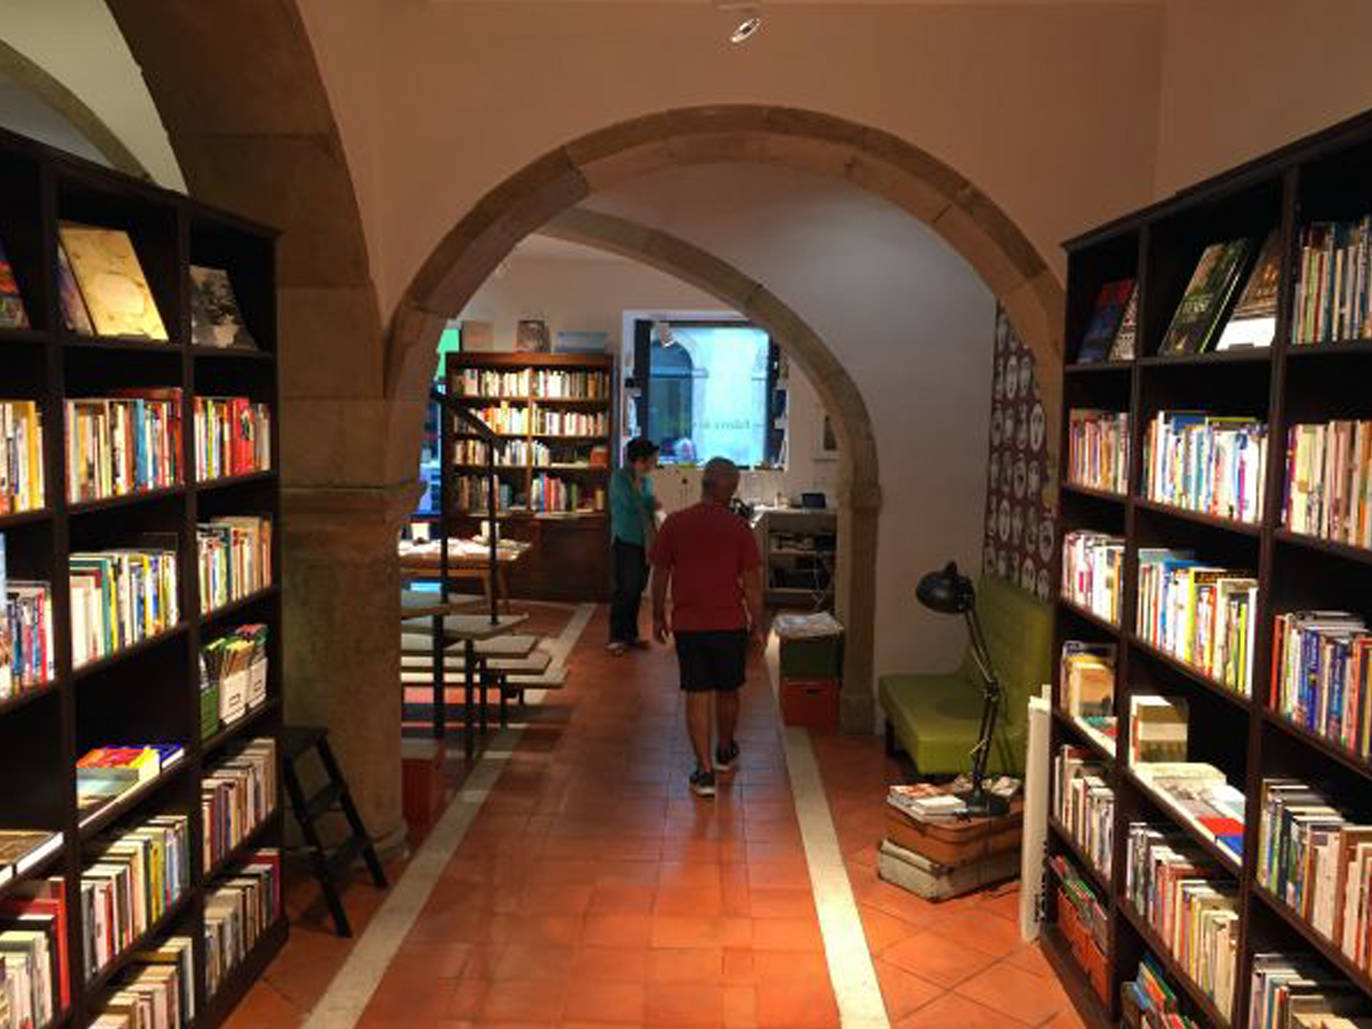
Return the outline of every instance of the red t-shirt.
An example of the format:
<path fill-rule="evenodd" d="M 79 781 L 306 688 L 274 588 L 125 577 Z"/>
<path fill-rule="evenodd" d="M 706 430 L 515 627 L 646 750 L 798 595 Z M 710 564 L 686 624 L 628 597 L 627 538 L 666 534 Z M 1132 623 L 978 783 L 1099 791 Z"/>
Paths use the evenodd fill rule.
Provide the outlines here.
<path fill-rule="evenodd" d="M 671 514 L 661 526 L 649 557 L 655 568 L 671 572 L 672 622 L 673 630 L 688 631 L 727 630 L 747 628 L 747 617 L 740 577 L 744 572 L 760 567 L 761 559 L 754 534 L 742 518 L 718 503 L 702 502 Z"/>

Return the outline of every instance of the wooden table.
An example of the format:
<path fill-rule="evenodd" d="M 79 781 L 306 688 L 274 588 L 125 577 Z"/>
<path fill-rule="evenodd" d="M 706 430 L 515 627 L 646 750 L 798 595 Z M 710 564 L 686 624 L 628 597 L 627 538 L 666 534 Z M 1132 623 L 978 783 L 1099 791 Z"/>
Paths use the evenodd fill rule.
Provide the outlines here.
<path fill-rule="evenodd" d="M 528 544 L 519 544 L 515 541 L 506 541 L 497 547 L 496 584 L 491 582 L 489 550 L 486 545 L 469 540 L 449 540 L 448 575 L 450 579 L 477 580 L 489 604 L 494 584 L 498 585 L 505 608 L 508 611 L 509 595 L 507 571 L 525 557 L 531 548 Z M 434 543 L 411 545 L 399 552 L 402 579 L 438 578 L 441 570 L 439 545 Z"/>

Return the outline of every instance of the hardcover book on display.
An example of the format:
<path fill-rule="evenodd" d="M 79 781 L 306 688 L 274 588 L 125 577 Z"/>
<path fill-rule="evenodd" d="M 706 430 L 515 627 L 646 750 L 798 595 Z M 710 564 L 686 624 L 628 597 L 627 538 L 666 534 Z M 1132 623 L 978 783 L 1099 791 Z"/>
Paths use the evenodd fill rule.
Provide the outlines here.
<path fill-rule="evenodd" d="M 59 226 L 60 238 L 97 335 L 139 337 L 157 341 L 168 341 L 169 337 L 130 237 L 125 231 L 63 222 Z"/>
<path fill-rule="evenodd" d="M 27 328 L 30 324 L 12 267 L 4 250 L 0 246 L 0 328 Z"/>
<path fill-rule="evenodd" d="M 1208 349 L 1218 322 L 1234 291 L 1250 248 L 1250 242 L 1245 238 L 1207 246 L 1201 256 L 1159 348 L 1159 356 L 1172 356 L 1201 353 Z"/>
<path fill-rule="evenodd" d="M 193 345 L 220 348 L 257 349 L 257 345 L 248 331 L 226 270 L 192 265 L 189 269 L 190 284 L 191 332 Z"/>
<path fill-rule="evenodd" d="M 1111 345 L 1108 361 L 1130 361 L 1136 357 L 1137 320 L 1138 308 L 1138 290 L 1136 286 L 1131 292 L 1119 328 Z"/>
<path fill-rule="evenodd" d="M 66 248 L 59 239 L 57 250 L 59 266 L 58 270 L 59 300 L 64 326 L 69 331 L 88 336 L 96 335 L 87 307 L 71 267 Z"/>
<path fill-rule="evenodd" d="M 1078 363 L 1096 363 L 1106 360 L 1134 294 L 1135 283 L 1132 277 L 1104 284 L 1099 291 L 1090 323 L 1084 336 L 1076 358 Z"/>
<path fill-rule="evenodd" d="M 1280 241 L 1277 232 L 1272 232 L 1267 237 L 1236 305 L 1216 344 L 1216 351 L 1254 347 L 1270 347 L 1275 337 L 1280 279 L 1281 257 Z"/>

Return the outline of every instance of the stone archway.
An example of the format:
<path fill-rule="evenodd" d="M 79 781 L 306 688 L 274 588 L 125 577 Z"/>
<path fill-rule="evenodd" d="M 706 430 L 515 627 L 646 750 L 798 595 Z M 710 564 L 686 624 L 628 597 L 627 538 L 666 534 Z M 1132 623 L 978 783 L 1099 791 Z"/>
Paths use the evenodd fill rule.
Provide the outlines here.
<path fill-rule="evenodd" d="M 711 294 L 768 331 L 807 376 L 833 420 L 840 439 L 839 545 L 835 589 L 838 611 L 847 628 L 842 709 L 842 724 L 851 731 L 869 731 L 874 721 L 873 664 L 877 518 L 880 505 L 880 482 L 875 436 L 865 403 L 856 385 L 819 335 L 773 292 L 721 259 L 675 236 L 603 213 L 574 208 L 557 216 L 538 230 L 543 234 L 617 253 L 658 269 Z"/>

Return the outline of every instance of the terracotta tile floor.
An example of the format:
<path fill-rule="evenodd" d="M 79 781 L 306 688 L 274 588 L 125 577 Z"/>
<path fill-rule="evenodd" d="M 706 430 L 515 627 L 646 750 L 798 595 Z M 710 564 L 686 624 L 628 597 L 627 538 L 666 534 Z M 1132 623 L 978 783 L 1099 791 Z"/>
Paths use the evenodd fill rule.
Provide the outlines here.
<path fill-rule="evenodd" d="M 714 802 L 695 801 L 685 789 L 690 762 L 682 728 L 683 710 L 670 651 L 653 650 L 614 660 L 604 652 L 605 613 L 595 615 L 570 661 L 568 687 L 531 714 L 521 741 L 387 970 L 358 1025 L 364 1029 L 456 1029 L 467 1026 L 608 1026 L 819 1027 L 839 1025 L 773 706 L 760 660 L 751 671 L 739 734 L 743 765 Z M 1040 954 L 1016 940 L 1016 894 L 989 892 L 936 906 L 876 880 L 874 843 L 881 834 L 880 797 L 892 775 L 877 739 L 814 734 L 813 743 L 892 1026 L 924 1029 L 1080 1025 Z M 311 883 L 291 890 L 292 939 L 229 1022 L 230 1029 L 285 1029 L 301 1025 L 352 946 L 331 936 Z M 383 899 L 369 885 L 356 884 L 345 897 L 359 935 Z M 544 612 L 536 631 L 556 632 L 566 618 Z"/>

